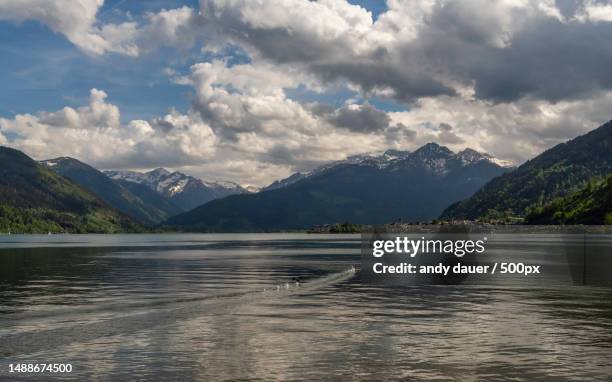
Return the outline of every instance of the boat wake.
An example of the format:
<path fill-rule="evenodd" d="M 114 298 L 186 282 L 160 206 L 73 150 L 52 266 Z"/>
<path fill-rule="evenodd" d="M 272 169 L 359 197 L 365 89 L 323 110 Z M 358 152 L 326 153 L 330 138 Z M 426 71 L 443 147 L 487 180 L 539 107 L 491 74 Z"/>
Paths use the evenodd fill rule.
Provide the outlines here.
<path fill-rule="evenodd" d="M 298 281 L 280 284 L 261 290 L 253 290 L 231 293 L 222 293 L 193 298 L 188 298 L 170 301 L 158 301 L 145 304 L 112 304 L 87 308 L 41 312 L 34 312 L 12 317 L 0 333 L 0 357 L 7 358 L 25 354 L 31 354 L 68 345 L 72 343 L 81 343 L 103 337 L 119 335 L 159 326 L 170 325 L 178 321 L 191 319 L 206 314 L 222 314 L 242 305 L 259 303 L 275 299 L 311 293 L 324 288 L 350 279 L 357 271 L 352 267 L 344 271 L 335 273 L 302 283 Z"/>

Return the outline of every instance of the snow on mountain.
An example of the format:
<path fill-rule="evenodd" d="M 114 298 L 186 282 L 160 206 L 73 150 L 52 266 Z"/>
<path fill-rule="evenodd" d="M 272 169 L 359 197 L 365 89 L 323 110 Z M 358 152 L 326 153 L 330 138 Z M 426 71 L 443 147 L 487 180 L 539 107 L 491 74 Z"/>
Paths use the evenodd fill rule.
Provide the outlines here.
<path fill-rule="evenodd" d="M 481 153 L 469 148 L 465 149 L 457 154 L 464 162 L 466 164 L 470 164 L 475 163 L 481 160 L 485 160 L 504 168 L 509 168 L 515 166 L 512 162 L 496 158 L 486 153 Z"/>
<path fill-rule="evenodd" d="M 479 152 L 475 150 L 468 148 L 458 153 L 455 153 L 446 147 L 433 143 L 429 143 L 412 152 L 401 150 L 390 149 L 379 155 L 369 153 L 350 156 L 343 160 L 328 163 L 307 172 L 298 172 L 291 175 L 290 177 L 276 181 L 261 190 L 264 191 L 284 187 L 306 178 L 312 177 L 337 166 L 342 165 L 349 165 L 372 166 L 381 169 L 387 169 L 393 171 L 404 166 L 411 166 L 420 165 L 435 173 L 443 174 L 447 172 L 450 165 L 459 162 L 463 166 L 472 165 L 481 161 L 486 161 L 503 168 L 509 168 L 514 167 L 512 163 L 508 161 L 498 159 L 488 154 Z"/>
<path fill-rule="evenodd" d="M 153 190 L 166 197 L 169 198 L 182 208 L 189 209 L 193 208 L 212 200 L 234 194 L 245 193 L 250 192 L 234 182 L 227 182 L 205 181 L 177 171 L 171 172 L 162 168 L 158 168 L 148 172 L 124 171 L 103 171 L 106 175 L 113 179 L 117 179 L 146 185 Z"/>

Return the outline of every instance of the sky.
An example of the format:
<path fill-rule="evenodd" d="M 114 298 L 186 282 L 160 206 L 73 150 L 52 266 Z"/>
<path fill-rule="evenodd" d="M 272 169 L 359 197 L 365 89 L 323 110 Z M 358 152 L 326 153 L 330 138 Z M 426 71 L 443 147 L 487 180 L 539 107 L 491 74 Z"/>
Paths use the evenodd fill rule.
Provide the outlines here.
<path fill-rule="evenodd" d="M 211 180 L 229 180 L 245 185 L 263 186 L 298 171 L 306 171 L 324 163 L 360 153 L 375 153 L 390 149 L 412 150 L 433 141 L 457 151 L 469 147 L 519 164 L 553 146 L 585 133 L 612 118 L 612 5 L 609 1 L 536 0 L 316 0 L 0 0 L 0 144 L 20 149 L 37 160 L 69 155 L 101 169 L 148 169 L 166 167 Z"/>

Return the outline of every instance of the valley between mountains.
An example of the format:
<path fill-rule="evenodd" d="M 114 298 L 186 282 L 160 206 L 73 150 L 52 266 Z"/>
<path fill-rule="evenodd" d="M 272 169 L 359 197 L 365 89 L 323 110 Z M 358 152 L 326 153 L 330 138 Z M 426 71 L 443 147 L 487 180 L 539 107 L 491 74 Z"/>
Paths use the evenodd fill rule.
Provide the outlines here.
<path fill-rule="evenodd" d="M 157 229 L 202 232 L 260 232 L 300 230 L 329 223 L 384 224 L 396 221 L 425 222 L 433 220 L 547 224 L 611 224 L 610 177 L 612 173 L 612 123 L 607 123 L 589 133 L 558 145 L 517 167 L 487 154 L 468 149 L 456 153 L 435 143 L 429 143 L 413 151 L 389 150 L 381 154 L 357 155 L 276 181 L 260 189 L 242 186 L 236 183 L 201 179 L 176 171 L 159 168 L 148 171 L 99 170 L 74 158 L 62 157 L 37 162 L 23 153 L 7 147 L 0 147 L 0 232 L 20 233 L 143 232 Z"/>

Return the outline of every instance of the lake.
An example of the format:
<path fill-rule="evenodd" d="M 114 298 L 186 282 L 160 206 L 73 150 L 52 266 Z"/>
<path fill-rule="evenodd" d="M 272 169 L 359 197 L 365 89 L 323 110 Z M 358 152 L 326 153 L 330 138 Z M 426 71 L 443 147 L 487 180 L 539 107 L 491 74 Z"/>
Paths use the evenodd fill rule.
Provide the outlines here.
<path fill-rule="evenodd" d="M 448 286 L 395 286 L 367 284 L 351 267 L 360 263 L 360 236 L 351 235 L 261 234 L 163 234 L 155 235 L 82 235 L 0 236 L 0 380 L 162 380 L 365 380 L 398 380 L 421 381 L 441 380 L 608 381 L 612 373 L 612 289 L 599 287 L 525 287 L 468 285 Z M 10 363 L 70 363 L 73 372 L 60 374 L 9 373 Z"/>

